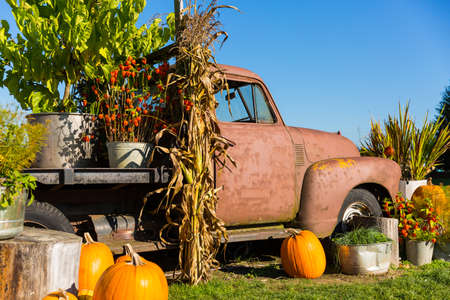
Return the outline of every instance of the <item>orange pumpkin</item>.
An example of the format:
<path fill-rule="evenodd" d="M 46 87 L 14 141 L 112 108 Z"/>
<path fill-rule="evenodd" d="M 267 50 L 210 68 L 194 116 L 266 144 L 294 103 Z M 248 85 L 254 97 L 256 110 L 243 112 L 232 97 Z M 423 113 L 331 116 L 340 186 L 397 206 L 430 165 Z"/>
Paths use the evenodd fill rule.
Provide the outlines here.
<path fill-rule="evenodd" d="M 44 297 L 42 300 L 77 300 L 77 297 L 74 295 L 61 289 L 57 290 L 59 291 L 53 292 Z"/>
<path fill-rule="evenodd" d="M 287 274 L 293 277 L 314 278 L 320 277 L 325 270 L 326 264 L 326 259 L 323 247 L 315 234 L 308 230 L 304 230 L 299 233 L 295 232 L 291 232 L 292 235 L 284 240 L 281 247 L 281 259 L 283 268 Z"/>
<path fill-rule="evenodd" d="M 78 296 L 84 299 L 88 299 L 93 296 L 94 289 L 97 282 L 100 277 L 107 268 L 114 264 L 113 256 L 108 246 L 102 243 L 94 241 L 87 231 L 84 235 L 86 243 L 82 245 L 81 250 L 79 272 L 79 291 Z"/>
<path fill-rule="evenodd" d="M 448 230 L 450 225 L 450 204 L 442 187 L 436 185 L 432 185 L 430 178 L 426 185 L 418 187 L 414 192 L 412 196 L 412 200 L 417 209 L 422 209 L 425 205 L 425 199 L 431 199 L 433 206 L 436 210 L 437 215 L 440 217 L 443 223 L 444 227 Z"/>
<path fill-rule="evenodd" d="M 108 268 L 97 282 L 94 292 L 93 300 L 104 300 L 102 299 L 117 300 L 127 299 L 142 300 L 150 299 L 159 300 L 168 300 L 168 288 L 167 281 L 163 272 L 159 266 L 140 257 L 132 248 L 130 244 L 127 244 L 126 247 L 131 257 L 131 261 L 121 261 Z"/>

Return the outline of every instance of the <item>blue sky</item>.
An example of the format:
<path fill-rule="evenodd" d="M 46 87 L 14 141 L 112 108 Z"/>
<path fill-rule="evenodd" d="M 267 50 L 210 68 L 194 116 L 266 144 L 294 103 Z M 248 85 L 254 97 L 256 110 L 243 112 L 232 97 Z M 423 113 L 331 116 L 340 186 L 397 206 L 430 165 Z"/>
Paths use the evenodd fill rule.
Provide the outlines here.
<path fill-rule="evenodd" d="M 367 1 L 350 0 L 332 1 L 309 0 L 259 1 L 255 0 L 235 1 L 229 0 L 220 3 L 237 6 L 242 12 L 227 10 L 222 11 L 220 18 L 229 37 L 223 47 L 217 50 L 216 56 L 219 63 L 236 65 L 252 70 L 262 77 L 271 91 L 285 122 L 289 125 L 332 131 L 340 131 L 359 145 L 359 140 L 367 136 L 371 119 L 384 120 L 389 113 L 397 114 L 399 102 L 405 104 L 409 99 L 412 116 L 421 124 L 427 111 L 433 118 L 444 88 L 450 84 L 450 0 L 389 0 Z M 149 1 L 139 20 L 139 24 L 146 22 L 155 14 L 173 11 L 173 0 Z M 0 4 L 1 19 L 7 19 L 11 23 L 12 17 L 6 4 L 3 0 Z M 14 102 L 7 90 L 0 90 L 0 103 Z"/>

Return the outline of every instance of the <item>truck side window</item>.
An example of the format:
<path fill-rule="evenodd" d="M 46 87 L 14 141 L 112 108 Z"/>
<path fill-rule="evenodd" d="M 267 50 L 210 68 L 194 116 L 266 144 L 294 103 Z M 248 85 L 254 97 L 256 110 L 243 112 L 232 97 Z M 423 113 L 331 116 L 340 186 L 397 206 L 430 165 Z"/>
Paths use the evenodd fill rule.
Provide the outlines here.
<path fill-rule="evenodd" d="M 271 110 L 269 107 L 265 96 L 264 93 L 259 85 L 254 85 L 254 97 L 258 123 L 274 123 L 274 118 Z"/>
<path fill-rule="evenodd" d="M 247 83 L 229 81 L 229 90 L 228 95 L 226 90 L 224 90 L 215 94 L 216 101 L 218 102 L 218 106 L 216 108 L 216 115 L 218 120 L 226 122 L 255 122 L 255 118 L 254 107 L 252 97 L 252 85 Z"/>

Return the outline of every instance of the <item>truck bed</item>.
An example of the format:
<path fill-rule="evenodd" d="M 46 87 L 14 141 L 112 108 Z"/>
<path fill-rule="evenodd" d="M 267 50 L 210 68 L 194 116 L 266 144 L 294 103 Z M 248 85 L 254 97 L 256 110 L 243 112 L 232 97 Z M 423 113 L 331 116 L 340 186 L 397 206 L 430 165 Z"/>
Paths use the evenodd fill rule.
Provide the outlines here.
<path fill-rule="evenodd" d="M 39 183 L 49 185 L 64 185 L 87 184 L 150 184 L 167 183 L 169 178 L 168 169 L 163 166 L 158 168 L 135 168 L 125 169 L 103 168 L 61 168 L 49 169 L 35 168 L 25 169 L 23 172 L 31 175 L 35 177 Z"/>

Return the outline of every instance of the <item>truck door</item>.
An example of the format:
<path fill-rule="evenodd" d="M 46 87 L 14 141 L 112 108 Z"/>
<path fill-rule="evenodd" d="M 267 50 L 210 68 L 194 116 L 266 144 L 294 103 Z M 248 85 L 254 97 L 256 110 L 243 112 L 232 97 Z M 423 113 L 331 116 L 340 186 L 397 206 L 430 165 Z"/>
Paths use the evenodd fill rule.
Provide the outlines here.
<path fill-rule="evenodd" d="M 236 144 L 229 149 L 229 153 L 237 163 L 237 167 L 230 166 L 220 170 L 220 162 L 216 166 L 216 178 L 217 186 L 223 186 L 223 190 L 219 192 L 219 200 L 217 208 L 217 213 L 227 226 L 263 223 L 285 222 L 293 219 L 298 209 L 298 200 L 295 195 L 295 176 L 294 153 L 291 139 L 280 117 L 272 107 L 273 103 L 270 102 L 264 86 L 256 82 L 229 81 L 229 92 L 224 91 L 216 95 L 217 103 L 216 113 L 222 135 Z"/>

